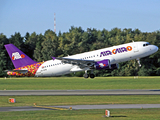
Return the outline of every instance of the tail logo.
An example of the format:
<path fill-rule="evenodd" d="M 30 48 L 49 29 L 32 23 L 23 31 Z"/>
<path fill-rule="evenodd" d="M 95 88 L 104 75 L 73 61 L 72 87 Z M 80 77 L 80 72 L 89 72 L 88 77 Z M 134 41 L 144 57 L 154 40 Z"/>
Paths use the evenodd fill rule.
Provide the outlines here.
<path fill-rule="evenodd" d="M 25 55 L 21 54 L 20 56 L 19 52 L 14 52 L 16 53 L 12 53 L 12 60 L 14 60 L 21 59 L 25 57 Z"/>

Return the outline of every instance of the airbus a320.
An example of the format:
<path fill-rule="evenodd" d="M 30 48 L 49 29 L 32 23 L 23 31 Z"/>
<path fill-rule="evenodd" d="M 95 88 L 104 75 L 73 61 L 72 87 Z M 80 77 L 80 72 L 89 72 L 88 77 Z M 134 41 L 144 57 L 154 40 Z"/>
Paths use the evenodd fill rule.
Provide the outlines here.
<path fill-rule="evenodd" d="M 101 49 L 93 51 L 83 53 L 65 57 L 52 57 L 52 60 L 50 60 L 42 62 L 38 62 L 34 61 L 30 58 L 24 53 L 12 44 L 9 44 L 5 45 L 5 47 L 14 65 L 15 69 L 11 70 L 7 70 L 7 74 L 9 75 L 18 76 L 34 76 L 39 77 L 43 76 L 47 77 L 52 76 L 60 76 L 66 74 L 68 74 L 74 72 L 85 71 L 84 78 L 94 78 L 95 76 L 93 72 L 95 70 L 100 70 L 104 69 L 105 70 L 109 70 L 118 69 L 119 67 L 119 63 L 135 59 L 137 59 L 140 67 L 140 61 L 139 59 L 150 55 L 154 53 L 158 50 L 158 47 L 147 42 L 141 41 L 137 42 L 133 42 L 116 46 Z M 87 71 L 91 71 L 91 74 L 88 74 Z"/>

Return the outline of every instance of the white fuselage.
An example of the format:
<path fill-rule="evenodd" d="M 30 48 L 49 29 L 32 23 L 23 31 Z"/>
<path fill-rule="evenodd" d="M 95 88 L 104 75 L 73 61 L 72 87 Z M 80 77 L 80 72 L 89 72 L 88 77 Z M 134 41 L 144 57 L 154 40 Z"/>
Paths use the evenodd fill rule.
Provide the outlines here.
<path fill-rule="evenodd" d="M 83 61 L 84 60 L 94 60 L 95 62 L 107 59 L 109 59 L 111 64 L 113 64 L 128 61 L 133 59 L 142 58 L 150 55 L 154 53 L 158 50 L 158 47 L 154 45 L 149 45 L 149 43 L 147 42 L 131 42 L 133 43 L 121 44 L 123 45 L 114 46 L 107 48 L 97 50 L 74 55 L 66 57 L 64 58 L 78 59 Z M 43 63 L 38 69 L 35 75 L 36 76 L 58 76 L 71 73 L 72 72 L 82 71 L 86 70 L 90 70 L 89 66 L 82 69 L 77 65 L 71 64 L 66 64 L 64 63 L 60 60 L 54 59 L 56 60 L 50 60 Z M 118 52 L 114 54 L 114 49 L 116 52 L 116 49 L 121 49 L 121 52 Z M 123 50 L 124 47 L 128 49 L 128 51 Z M 131 49 L 128 48 L 131 47 Z"/>

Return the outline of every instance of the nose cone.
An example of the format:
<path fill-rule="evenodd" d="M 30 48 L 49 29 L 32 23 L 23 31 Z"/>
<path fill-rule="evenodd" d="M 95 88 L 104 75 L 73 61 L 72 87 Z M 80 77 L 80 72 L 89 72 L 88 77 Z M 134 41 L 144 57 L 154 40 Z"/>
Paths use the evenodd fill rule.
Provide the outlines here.
<path fill-rule="evenodd" d="M 158 51 L 159 48 L 158 47 L 154 45 L 150 45 L 150 51 L 148 52 L 149 54 L 150 55 Z"/>
<path fill-rule="evenodd" d="M 156 46 L 156 50 L 157 52 L 159 48 Z"/>
<path fill-rule="evenodd" d="M 154 46 L 154 51 L 157 52 L 159 48 L 156 46 Z"/>

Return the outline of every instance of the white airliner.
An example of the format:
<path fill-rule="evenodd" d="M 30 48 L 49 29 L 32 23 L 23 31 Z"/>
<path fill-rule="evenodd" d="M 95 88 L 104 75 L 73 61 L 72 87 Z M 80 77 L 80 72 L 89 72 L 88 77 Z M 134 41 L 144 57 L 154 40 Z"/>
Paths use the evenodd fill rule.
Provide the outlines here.
<path fill-rule="evenodd" d="M 106 48 L 88 52 L 83 53 L 65 57 L 52 57 L 52 60 L 50 60 L 43 62 L 35 62 L 24 53 L 12 44 L 9 44 L 5 45 L 7 51 L 16 69 L 12 70 L 7 70 L 7 74 L 9 75 L 20 76 L 38 76 L 36 77 L 45 76 L 58 76 L 66 74 L 73 73 L 71 72 L 85 71 L 84 77 L 86 78 L 91 77 L 89 78 L 93 78 L 96 76 L 93 74 L 93 70 L 97 69 L 98 70 L 107 69 L 105 70 L 112 69 L 118 69 L 119 67 L 118 63 L 127 61 L 135 59 L 137 59 L 140 67 L 140 61 L 139 59 L 150 55 L 154 53 L 158 50 L 158 47 L 147 42 L 143 42 L 141 41 L 139 42 L 133 42 L 116 46 Z M 87 74 L 87 70 L 88 71 L 91 70 L 91 74 Z"/>

